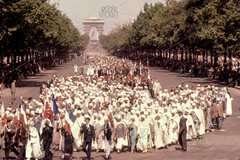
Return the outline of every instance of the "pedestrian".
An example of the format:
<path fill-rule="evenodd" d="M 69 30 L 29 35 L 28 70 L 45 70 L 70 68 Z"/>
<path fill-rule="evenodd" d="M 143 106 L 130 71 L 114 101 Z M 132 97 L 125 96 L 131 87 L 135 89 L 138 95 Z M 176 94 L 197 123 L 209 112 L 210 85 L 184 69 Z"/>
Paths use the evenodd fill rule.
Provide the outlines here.
<path fill-rule="evenodd" d="M 110 123 L 109 122 L 108 118 L 106 115 L 104 118 L 104 124 L 103 128 L 104 132 L 105 146 L 105 150 L 106 154 L 105 159 L 107 160 L 111 159 L 110 153 L 111 151 L 112 141 L 113 143 L 112 139 L 112 135 L 113 129 Z"/>
<path fill-rule="evenodd" d="M 131 121 L 128 127 L 129 131 L 129 135 L 130 143 L 131 153 L 133 153 L 136 147 L 137 135 L 137 127 L 135 123 L 135 116 L 131 116 Z"/>
<path fill-rule="evenodd" d="M 98 120 L 95 125 L 95 132 L 96 138 L 97 148 L 97 152 L 99 152 L 103 149 L 102 145 L 103 147 L 104 137 L 104 133 L 102 127 L 104 122 L 102 120 L 103 117 L 102 114 L 99 114 L 98 116 Z"/>
<path fill-rule="evenodd" d="M 217 98 L 215 106 L 217 113 L 216 119 L 217 125 L 217 129 L 220 129 L 218 130 L 222 129 L 223 115 L 223 105 L 220 98 Z"/>
<path fill-rule="evenodd" d="M 124 145 L 125 141 L 126 141 L 127 129 L 126 125 L 125 124 L 122 120 L 121 116 L 119 114 L 117 117 L 117 121 L 115 131 L 115 137 L 117 140 L 116 147 L 118 155 L 119 154 Z"/>
<path fill-rule="evenodd" d="M 17 99 L 15 97 L 16 89 L 16 84 L 15 86 L 16 80 L 12 80 L 14 81 L 11 83 L 11 99 L 12 101 Z"/>
<path fill-rule="evenodd" d="M 90 118 L 87 114 L 85 117 L 85 123 L 87 124 L 83 124 L 81 128 L 81 133 L 85 134 L 84 135 L 83 147 L 83 151 L 86 153 L 87 157 L 87 159 L 90 159 L 91 157 L 91 151 L 92 141 L 95 145 L 95 133 L 94 128 L 90 123 L 89 125 L 90 119 Z M 86 147 L 88 147 L 88 150 L 86 150 Z"/>
<path fill-rule="evenodd" d="M 45 128 L 44 126 L 43 131 L 41 136 L 41 140 L 43 140 L 43 148 L 45 152 L 44 160 L 51 160 L 53 155 L 53 154 L 50 150 L 51 142 L 52 144 L 53 134 L 53 127 L 49 126 L 49 121 L 46 121 L 45 124 Z"/>
<path fill-rule="evenodd" d="M 4 138 L 5 142 L 5 158 L 6 160 L 10 160 L 10 159 L 9 155 L 12 150 L 15 154 L 16 155 L 17 155 L 18 157 L 19 153 L 15 148 L 14 144 L 15 140 L 14 137 L 16 133 L 16 128 L 15 126 L 11 124 L 11 120 L 9 118 L 7 121 L 7 125 L 6 125 L 4 130 L 5 140 Z"/>
<path fill-rule="evenodd" d="M 28 140 L 26 148 L 26 156 L 27 160 L 29 160 L 33 157 L 36 159 L 34 160 L 38 160 L 38 159 L 42 154 L 40 144 L 40 140 L 39 135 L 36 128 L 35 129 L 33 121 L 29 121 L 28 124 L 28 129 L 27 127 L 28 135 Z"/>
<path fill-rule="evenodd" d="M 179 137 L 179 142 L 182 148 L 182 151 L 186 151 L 187 149 L 187 138 L 186 140 L 187 130 L 186 123 L 187 119 L 182 115 L 182 111 L 180 111 L 178 112 L 180 117 L 181 117 L 180 119 L 179 126 L 180 128 L 178 133 Z"/>
<path fill-rule="evenodd" d="M 24 127 L 22 122 L 20 122 L 19 125 L 19 127 L 17 131 L 15 139 L 16 141 L 16 143 L 19 149 L 19 153 L 20 152 L 18 156 L 18 160 L 20 160 L 24 159 L 25 155 L 25 151 L 27 143 L 27 141 L 28 137 L 26 128 Z"/>
<path fill-rule="evenodd" d="M 62 138 L 62 140 L 61 145 L 62 145 L 61 147 L 63 154 L 61 158 L 63 159 L 65 158 L 65 154 L 68 153 L 70 156 L 69 160 L 70 158 L 70 160 L 72 159 L 73 149 L 73 143 L 74 141 L 72 135 L 67 132 L 63 127 L 61 130 Z"/>

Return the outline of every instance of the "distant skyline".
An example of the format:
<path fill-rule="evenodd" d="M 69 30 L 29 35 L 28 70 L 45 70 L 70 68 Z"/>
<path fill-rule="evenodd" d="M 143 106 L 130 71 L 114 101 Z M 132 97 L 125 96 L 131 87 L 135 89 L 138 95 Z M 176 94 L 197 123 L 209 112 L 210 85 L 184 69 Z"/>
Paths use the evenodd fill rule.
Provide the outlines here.
<path fill-rule="evenodd" d="M 125 22 L 129 21 L 133 21 L 137 16 L 142 9 L 143 11 L 143 6 L 145 2 L 154 4 L 158 2 L 166 3 L 165 2 L 165 0 L 147 0 L 149 1 L 143 0 L 50 0 L 50 4 L 59 3 L 58 7 L 56 7 L 60 10 L 70 18 L 75 26 L 77 27 L 79 31 L 83 34 L 83 27 L 82 20 L 85 18 L 96 17 L 101 18 L 102 13 L 107 13 L 100 10 L 104 6 L 106 10 L 109 8 L 116 8 L 111 11 L 112 15 L 113 18 L 108 17 L 108 13 L 106 18 L 104 18 L 105 22 L 104 29 L 104 34 L 108 34 L 111 29 L 116 23 L 118 24 L 122 24 Z"/>

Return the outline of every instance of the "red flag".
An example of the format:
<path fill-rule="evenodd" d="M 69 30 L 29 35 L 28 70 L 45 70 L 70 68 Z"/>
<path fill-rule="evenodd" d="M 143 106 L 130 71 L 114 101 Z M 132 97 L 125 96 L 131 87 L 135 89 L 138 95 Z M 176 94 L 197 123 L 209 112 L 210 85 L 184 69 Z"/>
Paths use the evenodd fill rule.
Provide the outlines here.
<path fill-rule="evenodd" d="M 148 76 L 147 82 L 150 83 L 151 79 L 149 73 Z"/>
<path fill-rule="evenodd" d="M 71 128 L 71 127 L 67 120 L 65 120 L 65 127 L 64 127 L 67 132 L 71 135 L 72 135 Z"/>
<path fill-rule="evenodd" d="M 45 118 L 49 118 L 50 121 L 53 121 L 53 112 L 48 103 L 47 101 L 45 104 L 44 117 Z"/>
<path fill-rule="evenodd" d="M 108 117 L 113 128 L 115 128 L 114 125 L 114 123 L 113 118 L 111 112 Z"/>
<path fill-rule="evenodd" d="M 13 122 L 18 129 L 19 127 L 19 121 L 17 116 L 15 114 L 14 120 L 13 118 Z"/>
<path fill-rule="evenodd" d="M 2 127 L 4 127 L 7 121 L 6 117 L 6 113 L 4 113 L 4 115 L 1 119 L 2 123 Z"/>
<path fill-rule="evenodd" d="M 23 123 L 25 125 L 27 125 L 27 120 L 25 110 L 24 112 L 23 107 L 21 104 L 21 108 L 19 121 Z"/>

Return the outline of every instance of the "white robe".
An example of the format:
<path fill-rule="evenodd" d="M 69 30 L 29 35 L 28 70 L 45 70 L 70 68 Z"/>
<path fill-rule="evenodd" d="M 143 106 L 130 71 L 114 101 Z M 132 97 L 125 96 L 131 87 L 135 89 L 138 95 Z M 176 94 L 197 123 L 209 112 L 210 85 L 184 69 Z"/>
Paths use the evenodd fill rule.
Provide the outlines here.
<path fill-rule="evenodd" d="M 154 132 L 155 130 L 154 139 L 154 144 L 156 148 L 159 148 L 164 147 L 163 138 L 163 130 L 162 126 L 165 125 L 162 120 L 156 120 L 154 126 Z"/>
<path fill-rule="evenodd" d="M 123 146 L 128 146 L 128 138 L 126 134 L 125 136 L 125 140 L 123 136 L 122 138 L 117 138 L 118 140 L 117 141 L 116 148 L 118 149 L 122 149 Z M 127 127 L 127 126 L 125 122 L 117 122 L 115 126 L 117 127 L 118 125 L 123 124 L 126 129 Z"/>
<path fill-rule="evenodd" d="M 205 128 L 206 130 L 205 122 L 205 118 L 204 113 L 202 109 L 194 109 L 194 111 L 198 117 L 201 122 L 199 128 L 199 135 L 201 135 L 205 134 Z"/>
<path fill-rule="evenodd" d="M 171 140 L 169 136 L 169 128 L 170 118 L 169 118 L 171 113 L 169 112 L 165 112 L 167 113 L 162 114 L 162 118 L 163 116 L 162 121 L 164 122 L 161 122 L 165 125 L 162 126 L 164 133 L 163 134 L 164 140 L 164 144 L 167 145 L 171 143 Z"/>
<path fill-rule="evenodd" d="M 140 150 L 147 150 L 148 144 L 148 136 L 150 136 L 150 127 L 144 120 L 143 122 L 139 122 L 138 129 L 138 130 L 137 134 L 139 135 L 139 139 L 137 143 L 137 149 Z"/>
<path fill-rule="evenodd" d="M 184 115 L 185 118 L 187 118 L 186 124 L 187 130 L 187 140 L 191 139 L 197 136 L 197 132 L 196 132 L 193 120 L 191 116 L 192 115 Z M 190 124 L 192 126 L 192 130 L 190 130 Z"/>
<path fill-rule="evenodd" d="M 83 122 L 83 117 L 80 117 L 76 119 L 74 123 L 71 127 L 71 129 L 72 135 L 74 139 L 74 143 L 76 148 L 79 149 L 82 144 L 83 140 L 83 138 L 81 134 L 80 133 L 80 128 Z"/>
<path fill-rule="evenodd" d="M 232 114 L 232 100 L 233 100 L 227 92 L 225 96 L 227 100 L 226 109 L 226 114 L 229 116 L 233 115 Z"/>
<path fill-rule="evenodd" d="M 155 82 L 153 86 L 154 96 L 158 96 L 157 95 L 161 89 L 161 87 L 160 83 L 156 82 Z"/>
<path fill-rule="evenodd" d="M 170 142 L 173 143 L 177 142 L 178 140 L 178 135 L 179 125 L 180 117 L 178 116 L 173 116 L 175 117 L 171 117 L 169 127 L 169 134 Z M 178 129 L 175 129 L 176 128 Z"/>
<path fill-rule="evenodd" d="M 34 127 L 32 127 L 30 128 L 29 139 L 27 143 L 26 150 L 26 158 L 32 158 L 30 157 L 39 158 L 42 154 L 40 144 L 39 134 L 38 133 L 36 128 Z"/>

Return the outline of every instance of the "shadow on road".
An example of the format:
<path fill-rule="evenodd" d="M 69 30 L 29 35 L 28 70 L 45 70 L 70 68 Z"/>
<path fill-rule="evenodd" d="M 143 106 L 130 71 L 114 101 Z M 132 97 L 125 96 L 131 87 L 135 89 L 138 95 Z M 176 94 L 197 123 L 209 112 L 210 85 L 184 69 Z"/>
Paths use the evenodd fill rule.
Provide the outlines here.
<path fill-rule="evenodd" d="M 23 87 L 40 87 L 42 82 L 30 81 L 18 81 L 16 84 L 16 86 L 20 88 Z"/>

